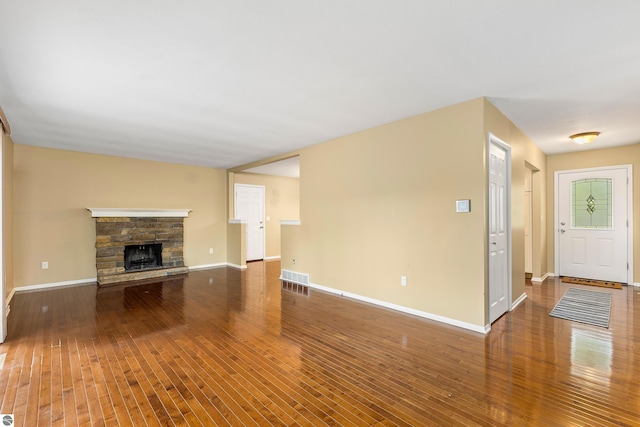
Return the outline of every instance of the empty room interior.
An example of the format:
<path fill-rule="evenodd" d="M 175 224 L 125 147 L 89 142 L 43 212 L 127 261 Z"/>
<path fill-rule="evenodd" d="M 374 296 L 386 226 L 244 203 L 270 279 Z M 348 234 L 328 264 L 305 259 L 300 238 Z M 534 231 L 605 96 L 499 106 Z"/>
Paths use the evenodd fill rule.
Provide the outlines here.
<path fill-rule="evenodd" d="M 236 2 L 77 2 L 0 0 L 1 228 L 0 277 L 0 412 L 4 425 L 149 425 L 640 426 L 640 359 L 636 359 L 640 328 L 640 37 L 638 2 L 567 1 L 563 2 L 456 1 Z"/>

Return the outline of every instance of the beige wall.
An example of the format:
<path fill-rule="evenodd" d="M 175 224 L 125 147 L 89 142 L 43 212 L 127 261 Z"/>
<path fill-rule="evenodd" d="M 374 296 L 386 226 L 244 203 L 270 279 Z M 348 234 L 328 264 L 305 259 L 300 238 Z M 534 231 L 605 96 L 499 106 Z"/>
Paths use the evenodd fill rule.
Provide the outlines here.
<path fill-rule="evenodd" d="M 14 149 L 14 268 L 15 287 L 88 279 L 96 277 L 95 260 L 95 221 L 86 207 L 157 208 L 187 208 L 193 210 L 185 221 L 185 243 L 184 252 L 185 264 L 192 267 L 226 262 L 227 243 L 226 239 L 227 221 L 226 172 L 222 170 L 34 147 L 15 144 Z M 41 270 L 41 261 L 49 261 L 49 270 Z M 214 253 L 209 255 L 209 248 L 214 248 Z"/>
<path fill-rule="evenodd" d="M 4 271 L 5 291 L 6 291 L 5 298 L 8 297 L 14 288 L 13 245 L 13 151 L 14 147 L 13 142 L 9 136 L 0 131 L 2 135 L 2 158 L 3 162 L 2 167 L 2 172 L 3 198 L 2 205 L 3 209 L 2 226 L 4 253 L 3 267 Z"/>
<path fill-rule="evenodd" d="M 524 169 L 526 160 L 544 171 L 545 155 L 502 114 L 483 97 L 463 103 L 317 145 L 300 151 L 301 165 L 301 225 L 283 227 L 283 268 L 310 274 L 310 282 L 482 327 L 488 322 L 488 312 L 485 297 L 487 293 L 486 220 L 486 134 L 491 132 L 512 146 L 514 191 L 512 211 L 514 216 L 513 247 L 513 300 L 524 294 Z M 537 224 L 538 240 L 537 268 L 542 270 L 544 226 Z M 471 199 L 471 212 L 466 214 L 455 213 L 456 199 Z M 544 207 L 544 174 L 539 174 L 538 212 Z M 407 276 L 407 287 L 400 286 L 400 278 Z"/>
<path fill-rule="evenodd" d="M 554 175 L 556 171 L 631 164 L 633 168 L 633 214 L 634 232 L 633 236 L 634 248 L 634 282 L 640 283 L 640 144 L 632 145 L 608 149 L 593 150 L 548 156 L 547 161 L 547 191 L 548 195 L 547 212 L 548 222 L 547 231 L 548 251 L 547 256 L 548 272 L 555 273 L 555 255 L 554 246 L 555 242 L 554 221 L 555 200 L 554 191 Z"/>
<path fill-rule="evenodd" d="M 246 267 L 246 238 L 241 237 L 246 235 L 246 225 L 242 223 L 229 223 L 227 230 L 227 262 L 233 266 L 238 268 L 242 268 Z"/>
<path fill-rule="evenodd" d="M 268 258 L 280 257 L 281 253 L 280 234 L 280 220 L 295 220 L 299 219 L 299 201 L 300 197 L 299 186 L 299 179 L 258 174 L 238 173 L 230 173 L 230 181 L 239 184 L 259 185 L 265 187 L 265 216 L 267 217 L 266 224 L 265 242 L 266 250 L 265 257 Z M 232 188 L 230 194 L 230 218 L 233 218 L 234 201 Z"/>
<path fill-rule="evenodd" d="M 533 175 L 532 239 L 533 243 L 533 277 L 541 278 L 546 272 L 546 221 L 545 214 L 546 192 L 545 179 L 546 155 L 505 116 L 485 98 L 484 103 L 485 133 L 491 133 L 511 146 L 512 180 L 511 198 L 512 242 L 512 298 L 515 302 L 525 291 L 525 250 L 524 246 L 525 206 L 524 195 L 525 175 L 527 169 L 538 170 Z"/>
<path fill-rule="evenodd" d="M 485 326 L 485 236 L 485 196 L 483 100 L 479 99 L 368 130 L 301 150 L 300 211 L 301 226 L 287 226 L 284 233 L 298 240 L 293 251 L 287 249 L 282 268 L 310 274 L 311 282 L 340 290 L 481 326 Z M 471 199 L 472 211 L 467 214 L 454 213 L 456 199 Z M 407 287 L 401 287 L 400 281 L 402 275 L 407 276 Z"/>

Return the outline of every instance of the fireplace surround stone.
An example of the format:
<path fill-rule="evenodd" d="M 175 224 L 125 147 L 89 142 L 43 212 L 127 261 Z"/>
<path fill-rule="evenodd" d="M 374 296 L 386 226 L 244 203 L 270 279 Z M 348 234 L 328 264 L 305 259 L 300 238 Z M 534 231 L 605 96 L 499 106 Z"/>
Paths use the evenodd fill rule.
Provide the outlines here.
<path fill-rule="evenodd" d="M 187 273 L 189 268 L 184 265 L 183 253 L 184 237 L 184 218 L 188 214 L 189 210 L 110 210 L 89 208 L 96 219 L 96 264 L 98 285 L 103 286 L 137 280 L 169 276 Z M 162 244 L 161 256 L 162 262 L 162 267 L 133 270 L 125 270 L 125 245 L 149 245 L 151 244 Z"/>

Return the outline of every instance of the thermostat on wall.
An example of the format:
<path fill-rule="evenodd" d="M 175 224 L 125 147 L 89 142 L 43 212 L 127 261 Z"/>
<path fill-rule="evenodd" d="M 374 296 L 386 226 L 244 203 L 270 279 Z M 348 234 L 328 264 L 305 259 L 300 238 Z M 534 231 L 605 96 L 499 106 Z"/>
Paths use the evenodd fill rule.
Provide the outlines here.
<path fill-rule="evenodd" d="M 456 203 L 456 212 L 466 213 L 470 212 L 470 202 L 469 198 L 464 200 L 457 200 Z"/>

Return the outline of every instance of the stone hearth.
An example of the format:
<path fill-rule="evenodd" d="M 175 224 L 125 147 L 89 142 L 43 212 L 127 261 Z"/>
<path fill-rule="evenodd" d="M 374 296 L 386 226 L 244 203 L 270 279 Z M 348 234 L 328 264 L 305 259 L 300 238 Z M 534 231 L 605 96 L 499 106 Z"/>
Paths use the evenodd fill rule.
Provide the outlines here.
<path fill-rule="evenodd" d="M 99 209 L 89 208 L 96 219 L 96 264 L 98 285 L 102 286 L 124 282 L 144 279 L 164 277 L 188 272 L 188 267 L 184 266 L 183 254 L 184 218 L 188 214 L 189 210 L 136 210 L 114 209 Z M 149 245 L 152 244 L 162 244 L 162 250 L 161 254 L 162 266 L 158 267 L 139 269 L 125 269 L 125 246 L 132 245 Z"/>

